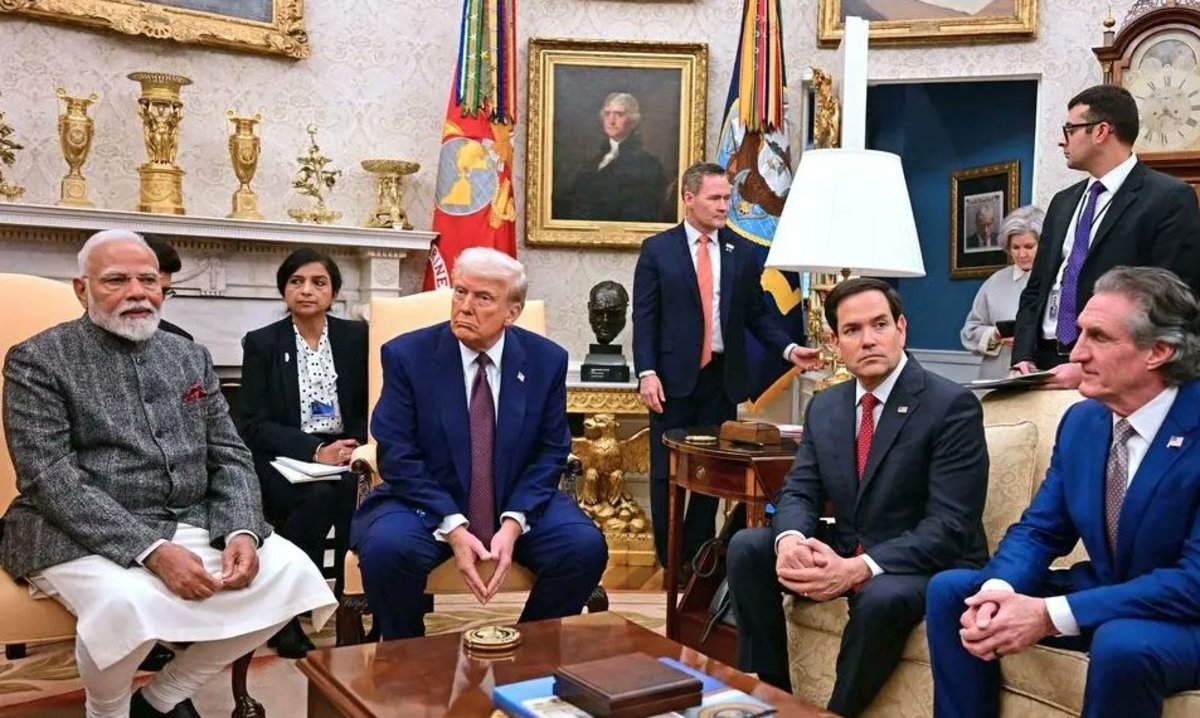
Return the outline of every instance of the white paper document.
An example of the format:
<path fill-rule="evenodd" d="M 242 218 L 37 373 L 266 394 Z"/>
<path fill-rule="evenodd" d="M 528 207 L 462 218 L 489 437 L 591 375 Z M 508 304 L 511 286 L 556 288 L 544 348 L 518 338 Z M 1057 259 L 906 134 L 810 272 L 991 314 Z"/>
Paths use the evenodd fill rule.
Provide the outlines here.
<path fill-rule="evenodd" d="M 349 468 L 345 465 L 335 466 L 320 463 L 300 461 L 289 457 L 278 456 L 270 465 L 292 484 L 326 480 L 338 480 L 341 474 Z"/>

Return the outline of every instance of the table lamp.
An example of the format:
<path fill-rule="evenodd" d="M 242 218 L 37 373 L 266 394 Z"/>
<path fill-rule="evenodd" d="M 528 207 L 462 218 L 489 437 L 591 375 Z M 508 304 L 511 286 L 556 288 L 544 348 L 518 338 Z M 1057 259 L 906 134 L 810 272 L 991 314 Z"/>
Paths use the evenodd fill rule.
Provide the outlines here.
<path fill-rule="evenodd" d="M 833 374 L 820 385 L 819 389 L 851 378 L 830 345 L 821 341 L 825 327 L 822 316 L 824 298 L 837 282 L 858 274 L 876 277 L 924 277 L 923 260 L 900 158 L 893 153 L 859 149 L 817 149 L 804 151 L 775 232 L 766 262 L 768 268 L 815 273 L 810 283 L 808 327 L 811 344 L 822 349 L 822 357 L 833 366 Z"/>

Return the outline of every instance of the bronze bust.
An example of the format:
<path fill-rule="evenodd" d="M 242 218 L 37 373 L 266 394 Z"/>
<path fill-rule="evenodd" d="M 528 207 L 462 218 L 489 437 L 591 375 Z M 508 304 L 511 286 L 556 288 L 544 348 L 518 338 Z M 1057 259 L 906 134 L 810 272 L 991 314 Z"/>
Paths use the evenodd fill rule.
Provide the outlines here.
<path fill-rule="evenodd" d="M 594 285 L 589 293 L 588 310 L 589 322 L 599 343 L 603 345 L 609 345 L 626 326 L 626 314 L 629 302 L 629 297 L 625 288 L 615 281 L 605 280 Z"/>

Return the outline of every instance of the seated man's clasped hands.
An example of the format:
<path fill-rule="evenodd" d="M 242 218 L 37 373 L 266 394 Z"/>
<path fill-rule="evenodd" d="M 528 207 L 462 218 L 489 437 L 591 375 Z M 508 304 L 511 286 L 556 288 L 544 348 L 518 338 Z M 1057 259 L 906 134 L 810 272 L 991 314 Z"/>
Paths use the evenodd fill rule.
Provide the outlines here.
<path fill-rule="evenodd" d="M 208 354 L 200 345 L 157 329 L 163 297 L 155 255 L 138 234 L 111 229 L 92 236 L 81 249 L 75 291 L 87 314 L 38 334 L 9 350 L 4 369 L 4 427 L 20 493 L 4 515 L 0 560 L 5 569 L 61 603 L 77 617 L 76 659 L 85 688 L 88 718 L 196 714 L 189 701 L 194 692 L 231 662 L 259 646 L 295 615 L 312 610 L 314 626 L 321 627 L 336 604 L 315 566 L 288 540 L 273 535 L 263 519 L 251 455 L 237 435 Z M 158 640 L 192 643 L 131 699 L 132 680 L 138 665 Z"/>
<path fill-rule="evenodd" d="M 569 495 L 557 489 L 571 446 L 566 414 L 567 353 L 552 341 L 514 326 L 524 306 L 527 284 L 523 266 L 510 256 L 491 249 L 471 248 L 459 255 L 453 271 L 450 321 L 401 335 L 380 350 L 385 384 L 371 419 L 371 432 L 378 442 L 379 471 L 383 481 L 365 500 L 354 519 L 350 539 L 360 558 L 367 599 L 384 639 L 424 635 L 423 594 L 428 573 L 452 556 L 468 587 L 481 603 L 496 594 L 514 560 L 538 575 L 520 620 L 540 620 L 579 613 L 600 579 L 608 558 L 604 537 Z M 483 561 L 495 561 L 495 571 L 487 582 L 478 569 Z"/>
<path fill-rule="evenodd" d="M 998 716 L 1000 709 L 999 658 L 1023 652 L 1038 642 L 1090 654 L 1082 713 L 1089 718 L 1161 715 L 1167 695 L 1200 687 L 1200 565 L 1200 381 L 1200 307 L 1190 289 L 1168 269 L 1118 267 L 1101 276 L 1077 321 L 1079 334 L 1070 356 L 1082 376 L 1079 392 L 1089 399 L 1072 406 L 1061 420 L 1049 470 L 1033 502 L 1018 523 L 1009 528 L 993 559 L 980 571 L 948 571 L 933 578 L 928 591 L 928 637 L 934 673 L 935 716 Z M 1050 562 L 1069 553 L 1080 539 L 1090 558 L 1064 570 L 1050 570 Z"/>

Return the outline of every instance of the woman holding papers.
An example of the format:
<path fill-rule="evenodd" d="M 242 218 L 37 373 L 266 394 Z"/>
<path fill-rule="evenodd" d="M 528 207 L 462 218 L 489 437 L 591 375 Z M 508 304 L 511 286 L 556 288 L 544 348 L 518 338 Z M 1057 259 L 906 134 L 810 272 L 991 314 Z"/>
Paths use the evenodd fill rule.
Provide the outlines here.
<path fill-rule="evenodd" d="M 1027 283 L 1036 256 L 1044 215 L 1042 210 L 1034 206 L 1025 206 L 1012 211 L 1002 222 L 1000 233 L 1004 238 L 1004 247 L 1012 263 L 991 275 L 980 288 L 960 334 L 961 342 L 966 349 L 982 357 L 979 374 L 979 379 L 997 379 L 1007 376 L 1010 368 L 1014 321 L 1020 296 Z"/>
<path fill-rule="evenodd" d="M 330 471 L 330 467 L 347 467 L 354 448 L 367 439 L 367 325 L 328 316 L 343 282 L 338 266 L 328 255 L 306 247 L 289 254 L 277 271 L 277 285 L 287 307 L 288 316 L 244 336 L 241 399 L 243 437 L 253 453 L 263 495 L 264 514 L 281 534 L 303 550 L 319 568 L 323 566 L 325 540 L 332 526 L 335 534 L 335 592 L 340 599 L 350 520 L 355 508 L 356 477 L 346 471 Z M 286 657 L 302 657 L 312 646 L 295 619 L 271 643 Z"/>

